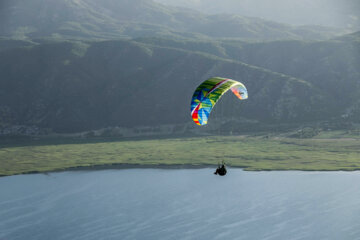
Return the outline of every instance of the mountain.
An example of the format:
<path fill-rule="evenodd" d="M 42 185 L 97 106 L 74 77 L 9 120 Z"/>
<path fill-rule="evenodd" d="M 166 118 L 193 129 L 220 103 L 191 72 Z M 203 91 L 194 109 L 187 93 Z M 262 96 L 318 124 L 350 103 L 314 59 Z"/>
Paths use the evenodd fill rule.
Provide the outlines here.
<path fill-rule="evenodd" d="M 260 18 L 299 26 L 302 25 L 313 25 L 330 26 L 340 28 L 346 28 L 352 31 L 360 30 L 360 1 L 356 0 L 304 0 L 300 1 L 296 0 L 274 0 L 270 1 L 266 0 L 224 0 L 220 1 L 214 0 L 156 0 L 156 2 L 162 3 L 171 6 L 178 6 L 185 7 L 200 11 L 204 13 L 213 14 L 235 14 Z"/>
<path fill-rule="evenodd" d="M 212 55 L 172 48 L 162 47 L 123 40 L 125 41 L 82 42 L 71 42 L 45 43 L 33 46 L 5 50 L 0 53 L 0 120 L 2 126 L 17 125 L 29 125 L 51 129 L 56 132 L 76 132 L 111 126 L 129 127 L 171 124 L 186 124 L 191 122 L 189 107 L 191 97 L 195 88 L 205 79 L 212 76 L 224 76 L 242 81 L 248 87 L 251 100 L 240 103 L 231 95 L 227 95 L 214 113 L 214 119 L 232 118 L 265 123 L 295 123 L 319 120 L 337 115 L 338 111 L 328 111 L 327 102 L 331 96 L 308 82 L 237 61 L 216 57 Z"/>
<path fill-rule="evenodd" d="M 274 71 L 279 72 L 305 80 L 332 95 L 335 102 L 329 102 L 333 109 L 333 111 L 342 110 L 344 115 L 351 116 L 355 119 L 359 120 L 360 92 L 360 87 L 359 83 L 360 75 L 360 43 L 358 33 L 345 36 L 331 41 L 319 42 L 285 41 L 266 43 L 243 44 L 241 48 L 236 48 L 232 47 L 227 53 L 234 59 L 265 68 Z"/>
<path fill-rule="evenodd" d="M 360 42 L 360 31 L 355 32 L 350 34 L 348 34 L 335 38 L 335 40 L 343 41 L 347 41 Z"/>
<path fill-rule="evenodd" d="M 195 51 L 207 52 L 220 57 L 242 62 L 304 80 L 333 96 L 334 97 L 328 99 L 329 106 L 332 106 L 332 111 L 337 112 L 339 116 L 342 115 L 350 116 L 357 121 L 360 116 L 357 109 L 359 109 L 360 89 L 359 81 L 360 77 L 360 34 L 357 32 L 331 40 L 325 41 L 285 41 L 259 42 L 253 43 L 238 41 L 214 41 L 210 42 L 204 41 L 167 39 L 149 38 L 141 38 L 135 40 L 144 43 L 172 47 Z"/>
<path fill-rule="evenodd" d="M 359 32 L 340 36 L 332 28 L 314 27 L 294 27 L 260 19 L 223 14 L 207 15 L 192 10 L 165 6 L 149 0 L 8 0 L 0 3 L 0 136 L 13 126 L 32 126 L 61 133 L 71 133 L 109 127 L 122 127 L 138 129 L 142 126 L 193 126 L 189 111 L 190 100 L 194 90 L 205 79 L 215 76 L 227 77 L 241 81 L 248 87 L 250 99 L 239 103 L 231 94 L 225 95 L 213 110 L 211 119 L 216 127 L 228 127 L 239 132 L 261 129 L 265 126 L 297 126 L 322 122 L 349 123 L 359 123 L 360 115 L 360 61 Z M 323 39 L 337 35 L 329 40 L 303 40 L 308 39 Z"/>
<path fill-rule="evenodd" d="M 0 7 L 0 36 L 21 39 L 30 39 L 43 37 L 77 39 L 112 39 L 147 36 L 154 36 L 190 38 L 238 38 L 250 40 L 308 39 L 326 39 L 342 34 L 343 30 L 334 28 L 318 27 L 295 27 L 261 19 L 226 14 L 208 15 L 189 9 L 170 7 L 148 0 L 10 0 L 5 0 Z"/>
<path fill-rule="evenodd" d="M 0 36 L 0 52 L 5 50 L 15 48 L 22 47 L 31 46 L 35 45 L 35 43 L 31 41 L 25 40 L 17 40 L 5 38 L 1 38 Z"/>

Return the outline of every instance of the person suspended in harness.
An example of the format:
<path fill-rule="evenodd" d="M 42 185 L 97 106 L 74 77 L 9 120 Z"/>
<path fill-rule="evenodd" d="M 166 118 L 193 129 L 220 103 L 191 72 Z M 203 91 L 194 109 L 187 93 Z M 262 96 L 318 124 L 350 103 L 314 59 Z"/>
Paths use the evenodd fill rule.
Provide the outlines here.
<path fill-rule="evenodd" d="M 218 167 L 214 173 L 215 175 L 219 174 L 218 175 L 222 176 L 226 175 L 227 171 L 226 168 L 225 163 L 226 162 L 222 161 L 221 167 L 219 163 L 218 166 Z"/>

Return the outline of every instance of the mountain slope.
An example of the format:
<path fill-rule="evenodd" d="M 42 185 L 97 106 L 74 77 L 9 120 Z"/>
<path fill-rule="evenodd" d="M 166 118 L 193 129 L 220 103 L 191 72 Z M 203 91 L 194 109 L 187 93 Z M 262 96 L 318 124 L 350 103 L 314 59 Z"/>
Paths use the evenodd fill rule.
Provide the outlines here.
<path fill-rule="evenodd" d="M 19 39 L 44 37 L 63 38 L 111 39 L 125 37 L 154 36 L 163 36 L 194 37 L 236 38 L 256 40 L 302 39 L 324 39 L 341 34 L 342 30 L 337 29 L 314 27 L 295 27 L 255 18 L 250 18 L 233 15 L 207 15 L 188 9 L 175 8 L 162 5 L 149 0 L 29 0 L 6 1 L 0 7 L 0 36 L 12 37 Z"/>
<path fill-rule="evenodd" d="M 359 115 L 355 109 L 359 109 L 360 89 L 359 81 L 360 77 L 360 49 L 359 32 L 358 32 L 327 41 L 279 41 L 260 43 L 252 43 L 237 41 L 207 41 L 185 40 L 150 38 L 144 38 L 136 39 L 136 41 L 156 45 L 166 46 L 194 51 L 198 51 L 210 53 L 218 56 L 243 62 L 305 80 L 320 89 L 322 89 L 333 97 L 328 99 L 329 106 L 332 106 L 334 112 L 338 112 L 339 116 L 342 115 L 353 116 L 352 119 L 359 119 Z"/>
<path fill-rule="evenodd" d="M 297 25 L 311 25 L 332 26 L 342 28 L 350 28 L 353 30 L 360 30 L 360 20 L 359 16 L 360 10 L 360 2 L 357 0 L 304 0 L 300 1 L 296 0 L 276 0 L 272 1 L 264 0 L 253 0 L 249 1 L 243 0 L 225 0 L 221 1 L 213 0 L 155 0 L 158 2 L 169 5 L 187 7 L 208 13 L 215 14 L 223 13 L 232 14 L 238 14 L 247 16 L 258 17 L 278 22 L 287 23 Z"/>
<path fill-rule="evenodd" d="M 322 42 L 281 41 L 279 42 L 252 44 L 245 44 L 240 47 L 236 47 L 228 48 L 227 54 L 234 59 L 282 73 L 306 80 L 319 88 L 324 90 L 333 96 L 333 101 L 328 103 L 336 110 L 342 111 L 344 115 L 349 115 L 356 114 L 352 117 L 359 119 L 360 115 L 352 111 L 359 108 L 354 106 L 359 106 L 360 90 L 360 42 L 356 39 L 356 34 L 352 34 L 337 40 Z"/>
<path fill-rule="evenodd" d="M 119 126 L 130 127 L 135 126 L 191 123 L 189 109 L 190 99 L 195 88 L 205 79 L 212 76 L 224 76 L 242 81 L 248 88 L 251 101 L 238 102 L 234 97 L 228 94 L 214 111 L 213 116 L 223 119 L 233 117 L 237 119 L 243 118 L 263 122 L 283 122 L 288 123 L 320 120 L 338 114 L 327 109 L 326 101 L 331 97 L 321 90 L 304 81 L 243 63 L 177 49 L 152 46 L 129 41 L 108 41 L 94 43 L 68 42 L 41 44 L 37 46 L 0 51 L 0 100 L 1 124 L 5 126 L 17 124 L 38 126 L 44 128 L 50 128 L 57 132 L 76 132 L 110 126 Z"/>

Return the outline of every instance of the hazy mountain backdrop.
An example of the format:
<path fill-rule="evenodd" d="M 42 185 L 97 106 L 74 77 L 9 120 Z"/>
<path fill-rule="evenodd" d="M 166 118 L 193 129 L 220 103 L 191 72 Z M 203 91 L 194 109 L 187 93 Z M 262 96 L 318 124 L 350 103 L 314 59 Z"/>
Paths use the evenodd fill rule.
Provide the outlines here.
<path fill-rule="evenodd" d="M 349 28 L 353 30 L 360 30 L 360 20 L 359 16 L 360 8 L 360 1 L 356 0 L 270 0 L 224 0 L 220 1 L 214 0 L 155 0 L 158 2 L 163 3 L 168 5 L 186 7 L 198 10 L 205 13 L 214 14 L 226 13 L 229 14 L 235 14 L 262 18 L 284 23 L 298 25 L 317 25 L 338 27 L 345 28 Z"/>
<path fill-rule="evenodd" d="M 110 127 L 136 128 L 142 126 L 170 126 L 174 129 L 193 125 L 190 115 L 190 99 L 195 88 L 208 77 L 217 76 L 232 78 L 243 82 L 249 90 L 249 99 L 240 103 L 230 94 L 226 95 L 212 113 L 214 125 L 218 127 L 231 125 L 231 131 L 258 130 L 275 124 L 296 127 L 308 124 L 314 125 L 342 127 L 360 123 L 360 32 L 348 34 L 349 28 L 334 25 L 326 27 L 312 26 L 294 26 L 258 18 L 226 14 L 210 15 L 195 10 L 167 6 L 147 0 L 4 0 L 0 5 L 0 134 L 18 134 L 11 130 L 15 126 L 26 126 L 58 132 L 78 132 Z"/>
<path fill-rule="evenodd" d="M 313 26 L 298 27 L 274 22 L 258 18 L 253 18 L 226 14 L 208 15 L 189 9 L 170 7 L 156 3 L 150 0 L 20 0 L 3 0 L 0 11 L 0 35 L 16 38 L 61 37 L 71 38 L 104 39 L 126 37 L 153 36 L 180 37 L 195 37 L 238 38 L 256 40 L 301 39 L 325 39 L 347 32 L 337 28 Z"/>

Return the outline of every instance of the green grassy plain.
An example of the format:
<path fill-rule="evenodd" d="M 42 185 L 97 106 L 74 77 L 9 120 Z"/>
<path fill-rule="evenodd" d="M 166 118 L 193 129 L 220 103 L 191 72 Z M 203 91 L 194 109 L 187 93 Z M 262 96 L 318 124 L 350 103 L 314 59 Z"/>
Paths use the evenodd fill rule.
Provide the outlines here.
<path fill-rule="evenodd" d="M 101 168 L 121 167 L 123 163 L 125 165 L 152 167 L 164 166 L 187 167 L 199 167 L 209 165 L 216 165 L 220 160 L 225 160 L 227 164 L 233 167 L 240 167 L 246 170 L 360 170 L 360 139 L 352 138 L 334 138 L 300 139 L 276 137 L 252 136 L 210 136 L 206 137 L 196 137 L 161 139 L 135 140 L 81 140 L 44 141 L 26 142 L 14 144 L 0 143 L 0 175 L 4 176 L 17 174 L 38 172 L 59 171 L 74 168 L 82 168 L 86 167 Z"/>

